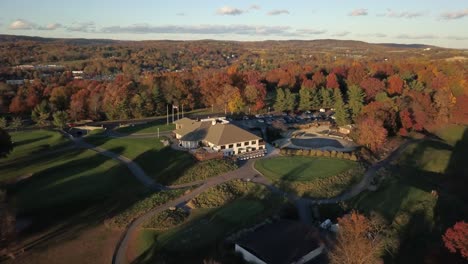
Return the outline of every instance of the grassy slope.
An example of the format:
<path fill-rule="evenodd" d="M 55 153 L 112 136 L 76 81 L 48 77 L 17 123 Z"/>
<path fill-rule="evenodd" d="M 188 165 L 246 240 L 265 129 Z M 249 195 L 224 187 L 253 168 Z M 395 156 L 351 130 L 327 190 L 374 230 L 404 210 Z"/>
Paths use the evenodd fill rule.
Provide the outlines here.
<path fill-rule="evenodd" d="M 456 255 L 451 255 L 442 247 L 441 236 L 444 230 L 458 221 L 468 217 L 466 203 L 462 201 L 466 198 L 466 193 L 463 189 L 465 184 L 459 182 L 462 177 L 466 177 L 466 165 L 459 160 L 467 157 L 467 137 L 462 139 L 463 131 L 460 127 L 449 126 L 445 131 L 440 131 L 439 135 L 448 141 L 451 145 L 438 142 L 421 142 L 410 146 L 395 165 L 390 168 L 391 175 L 376 192 L 365 192 L 350 202 L 352 206 L 362 211 L 367 212 L 375 211 L 381 213 L 398 230 L 401 246 L 399 252 L 394 258 L 399 262 L 415 262 L 432 253 L 449 262 L 448 258 L 456 258 Z M 440 196 L 435 197 L 431 194 L 431 190 L 436 190 Z"/>
<path fill-rule="evenodd" d="M 33 154 L 40 154 L 42 151 L 54 149 L 67 145 L 69 141 L 59 133 L 54 131 L 42 130 L 34 130 L 30 131 L 12 132 L 10 134 L 11 138 L 14 143 L 14 148 L 11 154 L 7 158 L 0 161 L 0 164 L 12 161 L 17 159 L 26 157 Z"/>
<path fill-rule="evenodd" d="M 170 125 L 164 124 L 159 123 L 161 122 L 149 122 L 149 123 L 137 125 L 118 128 L 116 131 L 120 133 L 130 134 L 137 133 L 157 133 L 159 127 L 159 132 L 170 131 L 174 130 L 176 125 L 172 124 L 168 124 Z"/>
<path fill-rule="evenodd" d="M 195 163 L 194 159 L 188 153 L 179 151 L 172 150 L 171 148 L 163 147 L 162 143 L 156 138 L 141 139 L 119 138 L 87 137 L 86 141 L 116 153 L 120 154 L 137 162 L 145 171 L 149 175 L 154 177 L 159 182 L 165 184 L 172 184 L 184 171 Z"/>
<path fill-rule="evenodd" d="M 264 174 L 265 176 L 274 181 L 280 180 L 285 181 L 310 181 L 316 179 L 323 179 L 340 173 L 350 169 L 357 165 L 356 163 L 351 161 L 338 159 L 326 158 L 303 157 L 299 156 L 295 156 L 291 157 L 282 157 L 260 160 L 255 163 L 255 168 Z"/>

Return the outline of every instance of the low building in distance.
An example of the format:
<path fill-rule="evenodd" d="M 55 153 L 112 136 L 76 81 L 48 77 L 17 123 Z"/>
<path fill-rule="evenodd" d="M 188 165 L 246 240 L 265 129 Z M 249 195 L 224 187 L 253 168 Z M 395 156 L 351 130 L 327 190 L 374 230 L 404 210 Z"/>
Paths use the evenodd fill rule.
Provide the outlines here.
<path fill-rule="evenodd" d="M 182 118 L 182 119 L 175 121 L 176 127 L 174 131 L 176 137 L 179 141 L 180 146 L 187 149 L 194 149 L 202 146 L 207 147 L 215 151 L 223 152 L 223 156 L 230 156 L 261 151 L 262 152 L 266 151 L 266 147 L 262 138 L 235 125 L 231 124 L 224 118 L 215 118 L 203 119 L 199 121 L 186 118 Z"/>

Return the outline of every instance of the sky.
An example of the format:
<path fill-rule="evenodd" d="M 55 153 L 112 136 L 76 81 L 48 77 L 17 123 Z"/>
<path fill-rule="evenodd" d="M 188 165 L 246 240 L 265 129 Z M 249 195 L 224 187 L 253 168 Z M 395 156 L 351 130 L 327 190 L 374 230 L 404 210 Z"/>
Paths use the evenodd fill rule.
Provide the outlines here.
<path fill-rule="evenodd" d="M 305 40 L 320 39 L 345 39 L 358 40 L 375 43 L 401 43 L 408 44 L 419 43 L 451 48 L 468 48 L 468 0 L 397 0 L 389 1 L 367 0 L 358 1 L 346 0 L 290 0 L 276 1 L 244 0 L 233 1 L 195 0 L 131 0 L 80 0 L 76 1 L 50 0 L 0 0 L 0 33 L 5 34 L 68 38 L 97 38 L 131 40 L 145 40 L 168 39 L 179 40 L 210 39 L 247 41 L 301 39 Z"/>

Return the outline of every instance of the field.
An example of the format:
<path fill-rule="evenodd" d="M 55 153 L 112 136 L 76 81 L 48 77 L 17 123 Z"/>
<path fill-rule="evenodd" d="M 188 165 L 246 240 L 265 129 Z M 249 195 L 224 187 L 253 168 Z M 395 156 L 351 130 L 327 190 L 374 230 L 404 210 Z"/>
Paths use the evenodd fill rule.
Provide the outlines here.
<path fill-rule="evenodd" d="M 219 248 L 226 237 L 233 232 L 260 222 L 267 217 L 272 215 L 282 204 L 280 197 L 272 196 L 263 188 L 256 187 L 252 184 L 234 182 L 235 188 L 243 186 L 246 191 L 233 199 L 228 199 L 214 207 L 198 207 L 191 210 L 190 215 L 184 223 L 164 231 L 149 229 L 142 230 L 135 241 L 136 245 L 135 254 L 140 256 L 135 261 L 139 263 L 151 263 L 158 260 L 164 259 L 167 263 L 188 262 L 200 262 L 209 256 L 218 256 L 222 253 Z M 208 197 L 213 197 L 213 195 L 220 194 L 220 190 L 226 191 L 231 188 L 215 187 L 208 191 Z M 257 197 L 262 195 L 264 199 Z M 223 260 L 226 260 L 226 256 L 223 256 Z M 226 187 L 231 184 L 225 184 Z"/>
<path fill-rule="evenodd" d="M 330 198 L 338 195 L 360 181 L 364 173 L 364 168 L 356 162 L 347 160 L 328 158 L 322 158 L 298 156 L 280 157 L 269 159 L 260 160 L 255 163 L 255 168 L 286 192 L 293 193 L 299 196 L 304 196 L 316 198 Z"/>
<path fill-rule="evenodd" d="M 173 124 L 161 124 L 161 122 L 149 122 L 149 123 L 131 126 L 123 127 L 116 129 L 117 132 L 127 134 L 132 134 L 139 133 L 137 134 L 152 133 L 157 133 L 159 127 L 159 132 L 171 131 L 175 129 L 175 125 Z"/>
<path fill-rule="evenodd" d="M 86 137 L 86 141 L 110 151 L 124 156 L 135 161 L 148 175 L 153 177 L 157 182 L 168 185 L 176 181 L 179 176 L 183 174 L 185 170 L 195 164 L 195 160 L 188 153 L 174 150 L 168 147 L 164 147 L 160 141 L 156 138 L 146 138 L 142 139 L 126 138 L 116 138 L 94 137 Z"/>
<path fill-rule="evenodd" d="M 448 127 L 446 131 L 441 131 L 441 135 L 451 144 L 446 144 L 441 142 L 425 141 L 411 145 L 396 163 L 389 167 L 386 178 L 376 192 L 364 192 L 350 202 L 350 206 L 364 212 L 378 212 L 387 219 L 400 238 L 400 249 L 392 256 L 387 256 L 388 259 L 400 263 L 416 262 L 430 255 L 436 260 L 448 263 L 458 263 L 456 255 L 450 254 L 442 246 L 441 236 L 446 229 L 457 221 L 468 218 L 468 209 L 465 202 L 467 198 L 464 182 L 467 176 L 466 161 L 468 140 L 461 137 L 463 129 Z"/>

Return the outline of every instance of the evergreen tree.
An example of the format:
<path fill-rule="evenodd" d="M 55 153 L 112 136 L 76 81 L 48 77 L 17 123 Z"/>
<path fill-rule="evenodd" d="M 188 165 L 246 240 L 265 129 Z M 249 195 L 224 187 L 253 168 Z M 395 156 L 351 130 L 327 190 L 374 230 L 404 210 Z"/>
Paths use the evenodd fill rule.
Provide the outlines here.
<path fill-rule="evenodd" d="M 311 91 L 311 109 L 312 109 L 316 110 L 321 108 L 322 102 L 320 91 L 320 90 L 316 88 Z"/>
<path fill-rule="evenodd" d="M 300 90 L 299 91 L 299 105 L 298 109 L 302 111 L 307 111 L 311 109 L 312 103 L 311 99 L 312 93 L 311 89 L 302 86 Z"/>
<path fill-rule="evenodd" d="M 152 89 L 151 92 L 152 103 L 154 107 L 154 114 L 157 115 L 161 115 L 166 114 L 166 105 L 162 96 L 160 87 L 156 84 L 155 84 Z"/>
<path fill-rule="evenodd" d="M 348 90 L 348 102 L 349 108 L 351 112 L 353 121 L 356 122 L 356 120 L 357 116 L 361 113 L 363 105 L 364 105 L 365 95 L 364 91 L 358 86 L 356 85 L 351 85 Z"/>
<path fill-rule="evenodd" d="M 53 114 L 53 122 L 56 127 L 62 130 L 65 127 L 68 120 L 68 114 L 64 111 L 58 111 Z"/>
<path fill-rule="evenodd" d="M 1 117 L 0 120 L 0 129 L 5 129 L 7 126 L 7 121 L 5 117 Z"/>
<path fill-rule="evenodd" d="M 296 102 L 297 94 L 295 94 L 291 93 L 290 89 L 286 89 L 285 92 L 285 110 L 290 111 L 294 111 L 296 107 Z"/>
<path fill-rule="evenodd" d="M 286 109 L 286 102 L 285 93 L 283 89 L 278 87 L 276 97 L 276 102 L 275 100 L 274 106 L 273 106 L 276 112 L 284 112 Z"/>
<path fill-rule="evenodd" d="M 326 108 L 330 108 L 333 107 L 334 104 L 333 91 L 332 89 L 322 88 L 320 89 L 320 93 L 322 100 L 322 107 Z"/>
<path fill-rule="evenodd" d="M 334 89 L 334 95 L 335 101 L 334 105 L 335 111 L 335 120 L 337 124 L 341 126 L 344 125 L 349 124 L 349 118 L 348 109 L 346 105 L 344 103 L 342 95 L 340 89 Z"/>
<path fill-rule="evenodd" d="M 10 128 L 14 129 L 16 130 L 22 126 L 22 119 L 19 117 L 14 117 L 11 122 L 10 124 Z"/>

